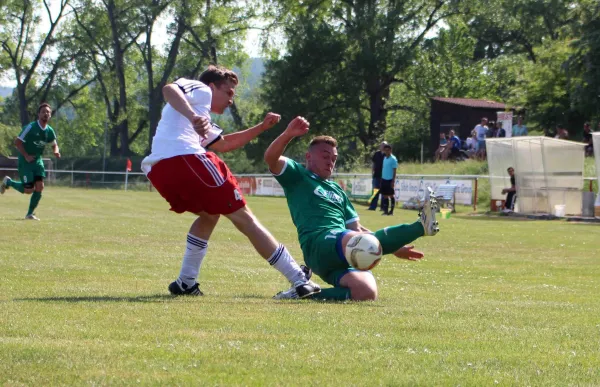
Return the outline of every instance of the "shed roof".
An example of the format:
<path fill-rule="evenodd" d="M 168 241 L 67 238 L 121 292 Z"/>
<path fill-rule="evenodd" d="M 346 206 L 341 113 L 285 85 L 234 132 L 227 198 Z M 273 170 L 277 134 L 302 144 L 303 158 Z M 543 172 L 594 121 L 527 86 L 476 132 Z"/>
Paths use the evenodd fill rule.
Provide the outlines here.
<path fill-rule="evenodd" d="M 501 109 L 505 109 L 507 105 L 495 101 L 478 99 L 462 98 L 453 98 L 435 97 L 430 98 L 434 100 L 451 104 L 475 108 Z"/>

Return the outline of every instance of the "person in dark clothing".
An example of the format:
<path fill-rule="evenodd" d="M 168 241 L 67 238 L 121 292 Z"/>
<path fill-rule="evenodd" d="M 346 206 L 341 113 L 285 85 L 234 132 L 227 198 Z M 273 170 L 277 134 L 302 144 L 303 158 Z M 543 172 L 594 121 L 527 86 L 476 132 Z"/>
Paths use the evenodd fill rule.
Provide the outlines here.
<path fill-rule="evenodd" d="M 510 176 L 510 180 L 511 186 L 510 188 L 506 188 L 502 190 L 502 194 L 507 194 L 505 205 L 503 212 L 511 212 L 514 210 L 514 206 L 516 201 L 516 192 L 517 194 L 516 185 L 516 180 L 514 172 L 514 168 L 510 167 L 506 170 Z"/>
<path fill-rule="evenodd" d="M 381 187 L 381 179 L 382 173 L 383 161 L 385 157 L 384 151 L 384 147 L 389 144 L 384 140 L 380 145 L 380 149 L 376 152 L 374 154 L 372 158 L 372 184 L 373 190 L 379 190 Z M 368 210 L 374 211 L 377 209 L 378 199 L 380 194 L 377 191 L 372 199 Z"/>

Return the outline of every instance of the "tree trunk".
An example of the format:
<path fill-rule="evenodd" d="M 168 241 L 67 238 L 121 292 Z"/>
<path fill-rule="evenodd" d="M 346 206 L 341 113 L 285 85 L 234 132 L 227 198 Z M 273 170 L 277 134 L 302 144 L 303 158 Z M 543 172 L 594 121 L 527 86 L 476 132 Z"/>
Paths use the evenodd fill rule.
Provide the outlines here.
<path fill-rule="evenodd" d="M 26 90 L 26 85 L 18 84 L 17 87 L 17 91 L 19 102 L 20 117 L 21 125 L 23 126 L 27 125 L 30 121 L 28 109 L 28 101 L 25 94 Z"/>
<path fill-rule="evenodd" d="M 116 129 L 119 135 L 121 141 L 120 146 L 120 155 L 125 156 L 130 155 L 127 110 L 127 102 L 126 83 L 124 71 L 124 54 L 123 49 L 121 46 L 120 35 L 117 24 L 115 12 L 115 5 L 114 0 L 109 0 L 107 4 L 107 11 L 110 22 L 111 31 L 113 43 L 114 57 L 114 65 L 118 83 L 119 85 L 119 97 L 118 102 L 120 115 L 119 113 L 117 116 L 118 123 Z"/>

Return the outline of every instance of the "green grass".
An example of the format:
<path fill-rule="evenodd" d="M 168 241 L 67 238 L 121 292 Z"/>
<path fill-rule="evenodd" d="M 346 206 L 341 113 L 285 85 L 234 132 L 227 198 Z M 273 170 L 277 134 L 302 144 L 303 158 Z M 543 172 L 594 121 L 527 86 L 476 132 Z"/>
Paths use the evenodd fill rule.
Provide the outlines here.
<path fill-rule="evenodd" d="M 551 221 L 531 221 L 463 215 L 441 220 L 441 234 L 415 242 L 428 258 L 421 262 L 407 262 L 387 256 L 375 271 L 381 298 L 375 303 L 323 303 L 308 301 L 273 301 L 270 296 L 287 287 L 286 281 L 257 255 L 226 219 L 222 219 L 213 236 L 201 276 L 202 298 L 170 298 L 165 288 L 178 274 L 185 236 L 193 216 L 168 213 L 167 205 L 157 193 L 75 189 L 47 187 L 38 212 L 42 222 L 21 221 L 27 207 L 27 198 L 10 190 L 0 200 L 0 385 L 374 385 L 600 385 L 600 226 Z M 284 199 L 279 198 L 250 198 L 249 204 L 264 224 L 301 260 L 300 251 Z M 393 219 L 359 209 L 364 224 L 374 230 L 394 222 L 414 221 L 416 212 L 400 211 Z"/>

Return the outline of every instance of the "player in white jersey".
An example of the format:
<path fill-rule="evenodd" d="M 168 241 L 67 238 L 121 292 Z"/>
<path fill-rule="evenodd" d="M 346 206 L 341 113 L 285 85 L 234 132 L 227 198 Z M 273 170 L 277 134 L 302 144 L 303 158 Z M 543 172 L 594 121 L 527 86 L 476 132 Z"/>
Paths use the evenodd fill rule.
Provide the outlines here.
<path fill-rule="evenodd" d="M 228 152 L 242 147 L 261 133 L 278 123 L 281 116 L 269 112 L 262 123 L 246 130 L 224 135 L 219 127 L 210 123 L 210 112 L 221 114 L 232 104 L 238 79 L 234 72 L 220 67 L 211 66 L 200 76 L 199 81 L 182 78 L 162 88 L 166 103 L 153 141 L 151 154 L 142 161 L 142 169 L 157 190 L 171 204 L 171 210 L 178 213 L 189 212 L 199 215 L 189 230 L 181 271 L 177 280 L 168 286 L 172 295 L 202 295 L 197 280 L 202 262 L 207 252 L 208 240 L 221 215 L 225 216 L 250 240 L 257 252 L 289 280 L 301 299 L 320 292 L 320 287 L 309 279 L 310 275 L 300 268 L 283 245 L 278 243 L 250 211 L 234 177 L 225 163 L 211 151 Z"/>

